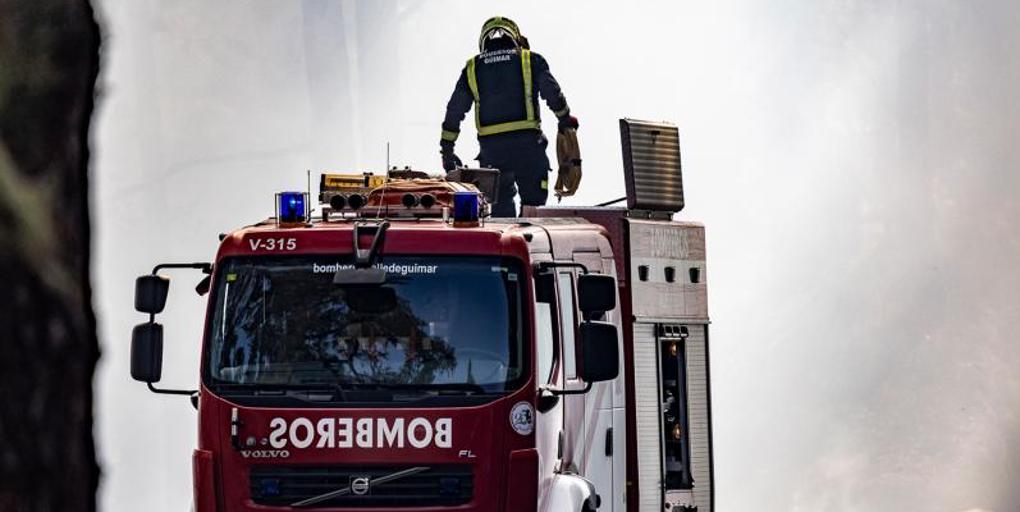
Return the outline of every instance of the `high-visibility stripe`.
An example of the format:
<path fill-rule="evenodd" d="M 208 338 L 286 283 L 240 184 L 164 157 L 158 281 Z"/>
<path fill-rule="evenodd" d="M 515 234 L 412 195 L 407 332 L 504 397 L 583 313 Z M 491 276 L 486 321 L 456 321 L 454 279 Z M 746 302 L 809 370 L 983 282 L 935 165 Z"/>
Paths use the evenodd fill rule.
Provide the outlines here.
<path fill-rule="evenodd" d="M 524 49 L 521 53 L 522 73 L 524 85 L 526 112 L 526 120 L 535 120 L 534 108 L 532 100 L 532 79 L 531 54 L 530 50 Z"/>
<path fill-rule="evenodd" d="M 479 101 L 479 93 L 477 85 L 475 62 L 475 58 L 473 57 L 468 60 L 466 66 L 466 72 L 469 88 L 473 96 L 476 106 Z"/>
<path fill-rule="evenodd" d="M 483 136 L 512 131 L 528 129 L 540 129 L 540 122 L 537 120 L 522 120 L 520 121 L 516 121 L 503 123 L 481 127 L 478 128 L 478 135 Z"/>
<path fill-rule="evenodd" d="M 555 110 L 554 115 L 558 118 L 562 117 L 566 115 L 570 112 L 569 106 L 565 106 L 562 110 L 556 111 Z"/>
<path fill-rule="evenodd" d="M 468 85 L 474 100 L 474 113 L 476 128 L 480 130 L 481 126 L 480 117 L 480 98 L 477 83 L 475 61 L 475 57 L 467 59 L 466 72 Z"/>
<path fill-rule="evenodd" d="M 459 132 L 455 132 L 446 130 L 442 130 L 441 139 L 447 141 L 455 142 L 459 136 Z"/>

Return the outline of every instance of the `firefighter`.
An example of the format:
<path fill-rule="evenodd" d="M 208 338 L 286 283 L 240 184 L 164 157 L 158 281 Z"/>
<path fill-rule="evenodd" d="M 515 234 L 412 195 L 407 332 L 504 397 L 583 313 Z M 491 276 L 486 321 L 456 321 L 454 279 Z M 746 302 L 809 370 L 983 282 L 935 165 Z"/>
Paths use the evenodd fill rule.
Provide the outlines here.
<path fill-rule="evenodd" d="M 469 59 L 461 73 L 447 106 L 440 143 L 443 167 L 448 172 L 463 165 L 453 151 L 461 122 L 473 105 L 480 148 L 478 159 L 481 166 L 501 170 L 497 203 L 493 206 L 492 215 L 498 217 L 513 217 L 517 213 L 514 196 L 519 189 L 522 205 L 544 205 L 548 196 L 550 166 L 546 151 L 548 141 L 541 132 L 538 100 L 539 94 L 557 117 L 560 132 L 577 130 L 578 122 L 570 113 L 566 100 L 545 59 L 530 49 L 527 40 L 513 21 L 504 17 L 494 17 L 484 22 L 479 39 L 480 54 Z"/>

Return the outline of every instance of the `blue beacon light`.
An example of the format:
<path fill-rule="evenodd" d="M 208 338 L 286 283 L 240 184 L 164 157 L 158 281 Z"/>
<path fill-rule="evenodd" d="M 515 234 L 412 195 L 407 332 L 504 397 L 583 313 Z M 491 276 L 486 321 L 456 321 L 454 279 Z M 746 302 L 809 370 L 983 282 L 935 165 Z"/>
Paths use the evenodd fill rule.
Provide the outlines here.
<path fill-rule="evenodd" d="M 281 223 L 302 223 L 306 221 L 306 197 L 304 192 L 282 192 L 277 195 L 277 205 L 278 221 Z"/>
<path fill-rule="evenodd" d="M 454 193 L 453 210 L 453 214 L 454 226 L 458 227 L 477 226 L 479 223 L 479 193 L 472 191 L 459 191 Z"/>

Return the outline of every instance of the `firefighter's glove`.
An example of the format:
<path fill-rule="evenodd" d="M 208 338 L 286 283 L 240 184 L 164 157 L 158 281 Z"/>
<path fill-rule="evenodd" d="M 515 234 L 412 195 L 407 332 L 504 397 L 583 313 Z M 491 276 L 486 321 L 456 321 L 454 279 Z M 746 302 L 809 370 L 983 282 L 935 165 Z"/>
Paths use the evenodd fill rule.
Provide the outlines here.
<path fill-rule="evenodd" d="M 558 174 L 554 192 L 558 200 L 573 195 L 577 190 L 582 177 L 580 152 L 575 128 L 567 128 L 561 130 L 557 137 L 557 148 Z"/>
<path fill-rule="evenodd" d="M 454 143 L 451 141 L 446 141 L 444 140 L 440 142 L 442 162 L 443 169 L 448 172 L 463 166 L 462 161 L 458 158 L 454 152 Z"/>
<path fill-rule="evenodd" d="M 442 155 L 442 161 L 443 169 L 448 172 L 463 166 L 462 161 L 455 154 L 451 152 L 447 153 L 443 152 Z"/>
<path fill-rule="evenodd" d="M 579 126 L 578 120 L 576 117 L 569 115 L 564 115 L 558 119 L 558 130 L 561 134 L 568 129 L 572 129 L 576 130 Z"/>

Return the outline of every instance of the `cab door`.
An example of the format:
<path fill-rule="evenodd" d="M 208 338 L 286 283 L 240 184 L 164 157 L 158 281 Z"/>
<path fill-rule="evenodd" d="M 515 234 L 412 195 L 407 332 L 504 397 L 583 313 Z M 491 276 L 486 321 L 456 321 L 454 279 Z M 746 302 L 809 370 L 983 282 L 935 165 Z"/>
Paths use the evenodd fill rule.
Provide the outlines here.
<path fill-rule="evenodd" d="M 599 511 L 624 511 L 623 482 L 625 478 L 625 421 L 623 385 L 623 368 L 619 377 L 611 381 L 593 383 L 590 391 L 583 395 L 583 444 L 580 450 L 581 457 L 578 466 L 582 475 L 594 484 L 602 503 Z M 589 272 L 614 274 L 615 269 L 611 259 L 606 259 L 598 252 L 574 251 L 572 260 L 585 266 Z M 619 326 L 615 311 L 608 311 L 603 317 L 591 319 L 611 322 Z M 582 321 L 581 313 L 575 309 L 575 315 L 578 322 Z M 620 358 L 622 362 L 622 346 L 619 346 Z M 582 389 L 586 383 L 579 380 L 579 384 Z"/>
<path fill-rule="evenodd" d="M 545 273 L 535 275 L 535 286 L 536 306 L 535 310 L 536 342 L 536 383 L 539 388 L 545 386 L 558 390 L 563 384 L 563 368 L 560 345 L 559 312 L 555 274 Z M 563 446 L 563 400 L 548 393 L 540 393 L 537 401 L 535 434 L 536 438 L 536 447 L 539 454 L 539 497 L 538 510 L 542 512 L 554 512 L 547 502 L 556 471 L 560 468 Z"/>
<path fill-rule="evenodd" d="M 564 439 L 563 470 L 584 475 L 586 464 L 586 437 L 588 418 L 586 412 L 586 394 L 581 392 L 586 385 L 577 375 L 576 354 L 576 335 L 579 318 L 576 306 L 576 298 L 574 290 L 574 274 L 568 270 L 561 270 L 556 273 L 557 294 L 559 303 L 561 342 L 564 380 L 563 388 L 577 393 L 563 395 L 564 411 Z"/>
<path fill-rule="evenodd" d="M 560 459 L 553 467 L 556 471 L 580 475 L 592 483 L 601 499 L 600 511 L 624 511 L 625 494 L 622 489 L 625 472 L 625 443 L 622 375 L 613 381 L 595 383 L 587 393 L 583 392 L 587 384 L 578 375 L 577 367 L 578 345 L 577 334 L 582 315 L 577 308 L 576 287 L 576 274 L 572 268 L 561 268 L 547 274 L 545 285 L 553 288 L 555 297 L 537 297 L 538 309 L 545 309 L 540 303 L 544 300 L 557 306 L 550 314 L 543 311 L 536 312 L 537 325 L 542 325 L 546 316 L 552 316 L 553 331 L 558 337 L 558 357 L 551 374 L 555 384 L 550 386 L 574 392 L 560 395 L 558 403 L 546 413 L 539 413 L 539 431 L 547 431 L 536 441 L 549 444 L 554 423 L 553 414 L 560 413 L 560 431 L 557 439 Z M 587 258 L 584 265 L 597 273 L 601 266 L 596 252 L 594 263 Z M 614 312 L 607 312 L 603 319 L 619 325 Z M 544 373 L 541 353 L 539 359 L 539 373 Z M 545 462 L 540 462 L 543 472 L 549 467 Z M 538 338 L 540 343 L 543 336 L 540 332 Z"/>

